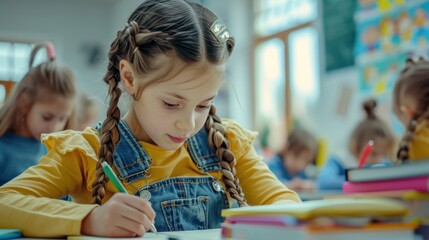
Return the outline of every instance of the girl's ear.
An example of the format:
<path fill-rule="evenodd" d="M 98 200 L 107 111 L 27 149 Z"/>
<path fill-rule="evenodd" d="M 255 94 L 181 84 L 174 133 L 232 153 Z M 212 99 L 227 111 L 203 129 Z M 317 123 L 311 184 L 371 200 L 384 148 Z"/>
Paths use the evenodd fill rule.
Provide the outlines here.
<path fill-rule="evenodd" d="M 132 67 L 130 63 L 126 60 L 121 60 L 119 63 L 119 68 L 121 80 L 122 86 L 123 84 L 124 89 L 129 95 L 134 96 L 137 90 L 136 82 L 135 81 L 134 72 Z"/>
<path fill-rule="evenodd" d="M 413 110 L 407 106 L 403 105 L 401 105 L 400 108 L 401 112 L 403 112 L 407 117 L 411 119 L 414 115 L 415 114 Z"/>

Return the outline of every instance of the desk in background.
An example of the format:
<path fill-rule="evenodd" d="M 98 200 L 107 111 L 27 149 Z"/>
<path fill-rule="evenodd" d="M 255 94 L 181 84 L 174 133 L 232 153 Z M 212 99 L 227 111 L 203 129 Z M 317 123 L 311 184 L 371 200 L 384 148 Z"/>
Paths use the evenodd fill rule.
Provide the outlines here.
<path fill-rule="evenodd" d="M 340 190 L 317 190 L 314 192 L 310 192 L 302 191 L 304 192 L 297 191 L 297 193 L 303 202 L 304 201 L 315 200 L 319 200 L 324 199 L 328 197 L 333 196 L 343 195 L 343 192 Z"/>

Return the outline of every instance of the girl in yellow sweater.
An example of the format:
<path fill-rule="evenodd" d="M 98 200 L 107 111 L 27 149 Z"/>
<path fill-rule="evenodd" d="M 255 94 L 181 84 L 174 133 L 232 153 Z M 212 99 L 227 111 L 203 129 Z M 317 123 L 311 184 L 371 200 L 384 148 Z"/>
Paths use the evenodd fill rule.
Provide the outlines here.
<path fill-rule="evenodd" d="M 401 121 L 406 127 L 406 131 L 400 145 L 397 155 L 398 160 L 402 162 L 410 160 L 416 160 L 429 159 L 429 73 L 429 62 L 423 59 L 419 59 L 415 61 L 412 59 L 407 59 L 406 66 L 402 71 L 398 80 L 395 85 L 394 92 L 394 100 L 393 104 L 395 113 Z"/>
<path fill-rule="evenodd" d="M 110 48 L 108 70 L 104 78 L 110 97 L 106 120 L 95 129 L 88 128 L 81 132 L 67 131 L 43 136 L 43 140 L 49 152 L 40 160 L 40 164 L 31 168 L 14 180 L 0 188 L 0 228 L 20 228 L 25 236 L 38 237 L 55 237 L 81 234 L 112 237 L 143 236 L 153 222 L 159 231 L 173 231 L 218 228 L 223 219 L 220 215 L 222 209 L 230 207 L 234 200 L 240 206 L 300 202 L 299 197 L 276 179 L 252 147 L 256 134 L 240 127 L 236 122 L 218 117 L 213 102 L 223 78 L 226 62 L 234 47 L 234 40 L 224 23 L 210 11 L 198 4 L 182 0 L 149 0 L 144 2 L 131 14 L 125 27 L 119 31 Z M 104 161 L 112 166 L 129 194 L 119 194 L 103 172 L 101 166 Z M 131 97 L 128 111 L 122 119 L 117 103 L 123 91 Z M 71 195 L 74 203 L 54 199 L 67 194 Z"/>

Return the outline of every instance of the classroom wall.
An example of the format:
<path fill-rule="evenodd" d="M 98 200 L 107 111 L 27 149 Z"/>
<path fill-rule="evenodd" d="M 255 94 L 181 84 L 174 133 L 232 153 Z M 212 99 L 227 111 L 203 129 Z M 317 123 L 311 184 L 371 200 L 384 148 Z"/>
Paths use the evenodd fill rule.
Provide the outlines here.
<path fill-rule="evenodd" d="M 102 77 L 105 72 L 106 67 L 105 49 L 109 45 L 110 37 L 111 14 L 109 3 L 114 1 L 105 1 L 99 0 L 93 1 L 77 0 L 73 1 L 61 0 L 39 0 L 35 1 L 27 0 L 2 0 L 0 3 L 0 38 L 5 39 L 14 39 L 26 41 L 51 41 L 55 43 L 58 59 L 68 65 L 75 71 L 78 81 L 78 86 L 94 93 L 100 100 L 104 100 L 105 87 L 102 83 Z M 94 47 L 99 47 L 102 49 L 100 61 L 95 64 L 91 65 L 88 62 L 90 50 Z"/>

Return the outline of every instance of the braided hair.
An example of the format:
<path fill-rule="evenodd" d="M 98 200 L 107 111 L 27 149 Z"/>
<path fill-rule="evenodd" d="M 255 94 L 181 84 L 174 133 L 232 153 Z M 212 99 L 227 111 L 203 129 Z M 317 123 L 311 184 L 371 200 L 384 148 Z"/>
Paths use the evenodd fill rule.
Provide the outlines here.
<path fill-rule="evenodd" d="M 399 118 L 403 118 L 403 113 L 400 107 L 404 106 L 404 102 L 408 99 L 415 101 L 416 105 L 411 117 L 406 124 L 406 130 L 400 143 L 397 155 L 397 160 L 401 162 L 405 162 L 409 160 L 409 151 L 410 143 L 413 139 L 413 136 L 418 122 L 429 119 L 429 79 L 428 75 L 429 69 L 429 62 L 422 58 L 415 60 L 410 58 L 406 60 L 406 65 L 400 74 L 400 76 L 394 87 L 394 92 L 393 107 L 394 111 Z"/>
<path fill-rule="evenodd" d="M 119 63 L 123 59 L 129 61 L 138 74 L 146 74 L 157 69 L 154 59 L 162 54 L 170 56 L 174 56 L 187 63 L 195 63 L 206 59 L 210 64 L 218 65 L 224 63 L 231 53 L 234 47 L 234 38 L 228 35 L 225 41 L 220 41 L 213 33 L 209 27 L 218 19 L 211 11 L 196 3 L 189 2 L 185 0 L 146 0 L 131 15 L 126 26 L 118 32 L 116 37 L 111 44 L 108 55 L 109 59 L 108 70 L 103 80 L 108 86 L 110 100 L 106 118 L 102 125 L 101 132 L 101 146 L 98 153 L 99 160 L 96 169 L 97 176 L 93 183 L 93 203 L 100 204 L 105 194 L 106 177 L 100 165 L 105 161 L 112 166 L 115 147 L 120 139 L 117 126 L 120 119 L 120 112 L 118 106 L 118 102 L 122 92 L 118 86 L 120 80 Z M 216 108 L 212 105 L 204 127 L 208 134 L 209 145 L 215 150 L 221 166 L 223 175 L 222 179 L 231 197 L 237 200 L 240 206 L 247 206 L 245 198 L 237 177 L 235 168 L 236 160 L 230 149 L 230 145 L 225 136 L 226 130 L 216 112 Z M 158 79 L 149 81 L 141 86 L 133 98 L 138 99 L 144 88 L 163 79 Z"/>

